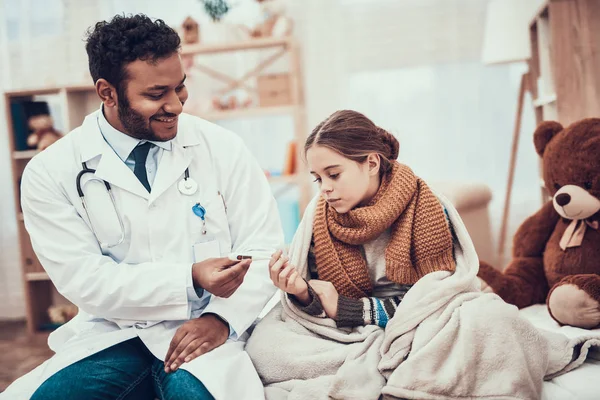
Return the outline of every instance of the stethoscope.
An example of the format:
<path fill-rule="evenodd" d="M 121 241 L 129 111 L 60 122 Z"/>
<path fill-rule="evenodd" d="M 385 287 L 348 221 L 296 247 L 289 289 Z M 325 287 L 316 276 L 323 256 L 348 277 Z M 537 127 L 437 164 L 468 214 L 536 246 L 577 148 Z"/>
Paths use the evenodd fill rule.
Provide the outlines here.
<path fill-rule="evenodd" d="M 78 174 L 76 178 L 76 183 L 77 191 L 82 203 L 86 215 L 90 224 L 91 229 L 102 250 L 103 254 L 108 248 L 116 247 L 124 242 L 125 236 L 124 223 L 118 211 L 110 183 L 95 176 L 89 180 L 101 181 L 104 185 L 109 195 L 120 226 L 120 236 L 118 241 L 113 244 L 102 242 L 95 229 L 86 204 L 85 197 L 82 187 L 81 182 L 82 177 L 86 174 L 90 174 L 94 175 L 96 171 L 95 169 L 88 168 L 86 162 L 82 162 L 82 169 Z M 178 184 L 178 189 L 181 194 L 190 196 L 196 193 L 198 189 L 198 185 L 196 181 L 190 177 L 189 168 L 186 168 L 183 179 Z M 194 207 L 203 214 L 201 217 L 194 208 L 193 212 L 200 216 L 204 223 L 204 217 L 205 211 L 203 207 L 198 204 Z"/>

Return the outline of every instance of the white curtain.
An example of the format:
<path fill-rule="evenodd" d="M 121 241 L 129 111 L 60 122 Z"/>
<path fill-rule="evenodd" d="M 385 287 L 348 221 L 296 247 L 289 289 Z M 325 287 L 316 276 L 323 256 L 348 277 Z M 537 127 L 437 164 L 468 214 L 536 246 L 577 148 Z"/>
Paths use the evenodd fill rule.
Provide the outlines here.
<path fill-rule="evenodd" d="M 519 80 L 523 65 L 483 66 L 480 62 L 486 0 L 290 0 L 288 10 L 295 20 L 294 33 L 301 45 L 306 108 L 309 130 L 330 113 L 341 108 L 352 108 L 364 113 L 380 125 L 397 135 L 401 144 L 400 158 L 427 180 L 474 181 L 487 183 L 493 191 L 492 218 L 498 228 L 503 204 Z M 9 88 L 83 82 L 89 79 L 82 33 L 96 21 L 108 18 L 116 13 L 133 13 L 142 12 L 176 26 L 189 14 L 200 21 L 204 41 L 221 39 L 223 32 L 208 22 L 198 0 L 181 0 L 169 3 L 159 0 L 104 1 L 98 0 L 0 0 L 4 5 L 0 17 L 2 36 L 0 51 L 1 84 Z M 3 190 L 0 196 L 0 319 L 17 309 L 22 314 L 22 298 L 16 282 L 20 280 L 11 190 Z M 513 200 L 510 236 L 524 218 L 540 206 L 537 172 L 537 157 L 531 143 L 535 120 L 529 99 L 526 103 Z M 266 168 L 274 168 L 283 162 L 281 148 L 290 137 L 290 122 L 282 117 L 266 120 L 227 122 L 227 127 L 239 132 Z M 10 188 L 9 153 L 0 150 L 0 183 Z M 244 63 L 242 59 L 217 60 L 213 62 L 235 72 Z M 5 122 L 0 106 L 0 129 Z M 0 145 L 6 150 L 5 134 Z"/>

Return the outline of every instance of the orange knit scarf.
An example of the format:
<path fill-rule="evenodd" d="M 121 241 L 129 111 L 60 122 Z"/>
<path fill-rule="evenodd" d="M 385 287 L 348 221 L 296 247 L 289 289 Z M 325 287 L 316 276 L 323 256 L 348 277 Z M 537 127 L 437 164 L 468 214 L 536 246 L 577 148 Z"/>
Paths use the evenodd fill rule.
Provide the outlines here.
<path fill-rule="evenodd" d="M 451 232 L 440 203 L 424 181 L 414 175 L 410 167 L 394 162 L 392 171 L 383 178 L 379 190 L 368 205 L 340 214 L 327 204 L 324 198 L 320 198 L 316 210 L 313 229 L 314 251 L 317 270 L 320 279 L 332 282 L 338 292 L 348 297 L 357 298 L 369 296 L 373 290 L 366 263 L 361 253 L 360 245 L 373 240 L 391 226 L 391 238 L 385 252 L 387 278 L 399 284 L 412 284 L 428 273 L 441 270 L 454 271 L 453 246 Z"/>

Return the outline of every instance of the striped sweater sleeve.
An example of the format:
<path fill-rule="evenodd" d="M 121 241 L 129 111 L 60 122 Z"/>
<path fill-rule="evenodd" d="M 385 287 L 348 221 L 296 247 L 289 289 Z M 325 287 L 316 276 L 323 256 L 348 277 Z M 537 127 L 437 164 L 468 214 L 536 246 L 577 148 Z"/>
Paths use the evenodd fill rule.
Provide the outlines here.
<path fill-rule="evenodd" d="M 397 308 L 406 293 L 412 285 L 403 285 L 399 294 L 395 296 L 386 298 L 369 297 L 365 297 L 358 299 L 353 299 L 340 295 L 338 301 L 338 309 L 336 321 L 338 327 L 350 327 L 372 325 L 377 325 L 385 329 L 388 322 L 395 314 Z"/>
<path fill-rule="evenodd" d="M 358 299 L 353 299 L 339 294 L 336 322 L 337 327 L 351 327 L 371 325 L 377 325 L 385 329 L 388 322 L 395 314 L 397 308 L 406 293 L 412 285 L 403 285 L 400 293 L 396 296 L 385 298 L 369 297 L 365 297 Z M 288 295 L 292 301 L 303 311 L 315 317 L 327 318 L 319 298 L 309 285 L 310 302 L 307 306 L 302 304 L 292 295 Z"/>

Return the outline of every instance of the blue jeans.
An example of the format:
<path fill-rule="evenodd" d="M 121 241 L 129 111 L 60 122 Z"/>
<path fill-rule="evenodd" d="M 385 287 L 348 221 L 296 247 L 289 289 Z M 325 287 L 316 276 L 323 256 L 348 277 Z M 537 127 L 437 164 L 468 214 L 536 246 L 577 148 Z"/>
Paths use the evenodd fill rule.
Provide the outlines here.
<path fill-rule="evenodd" d="M 164 370 L 164 363 L 152 355 L 139 338 L 135 338 L 118 344 L 77 362 L 56 373 L 43 383 L 32 396 L 32 400 L 75 399 L 89 400 L 100 399 L 112 399 L 125 400 L 158 398 L 162 400 L 195 399 L 202 400 L 215 399 L 198 379 L 188 372 L 182 369 L 166 374 Z"/>

